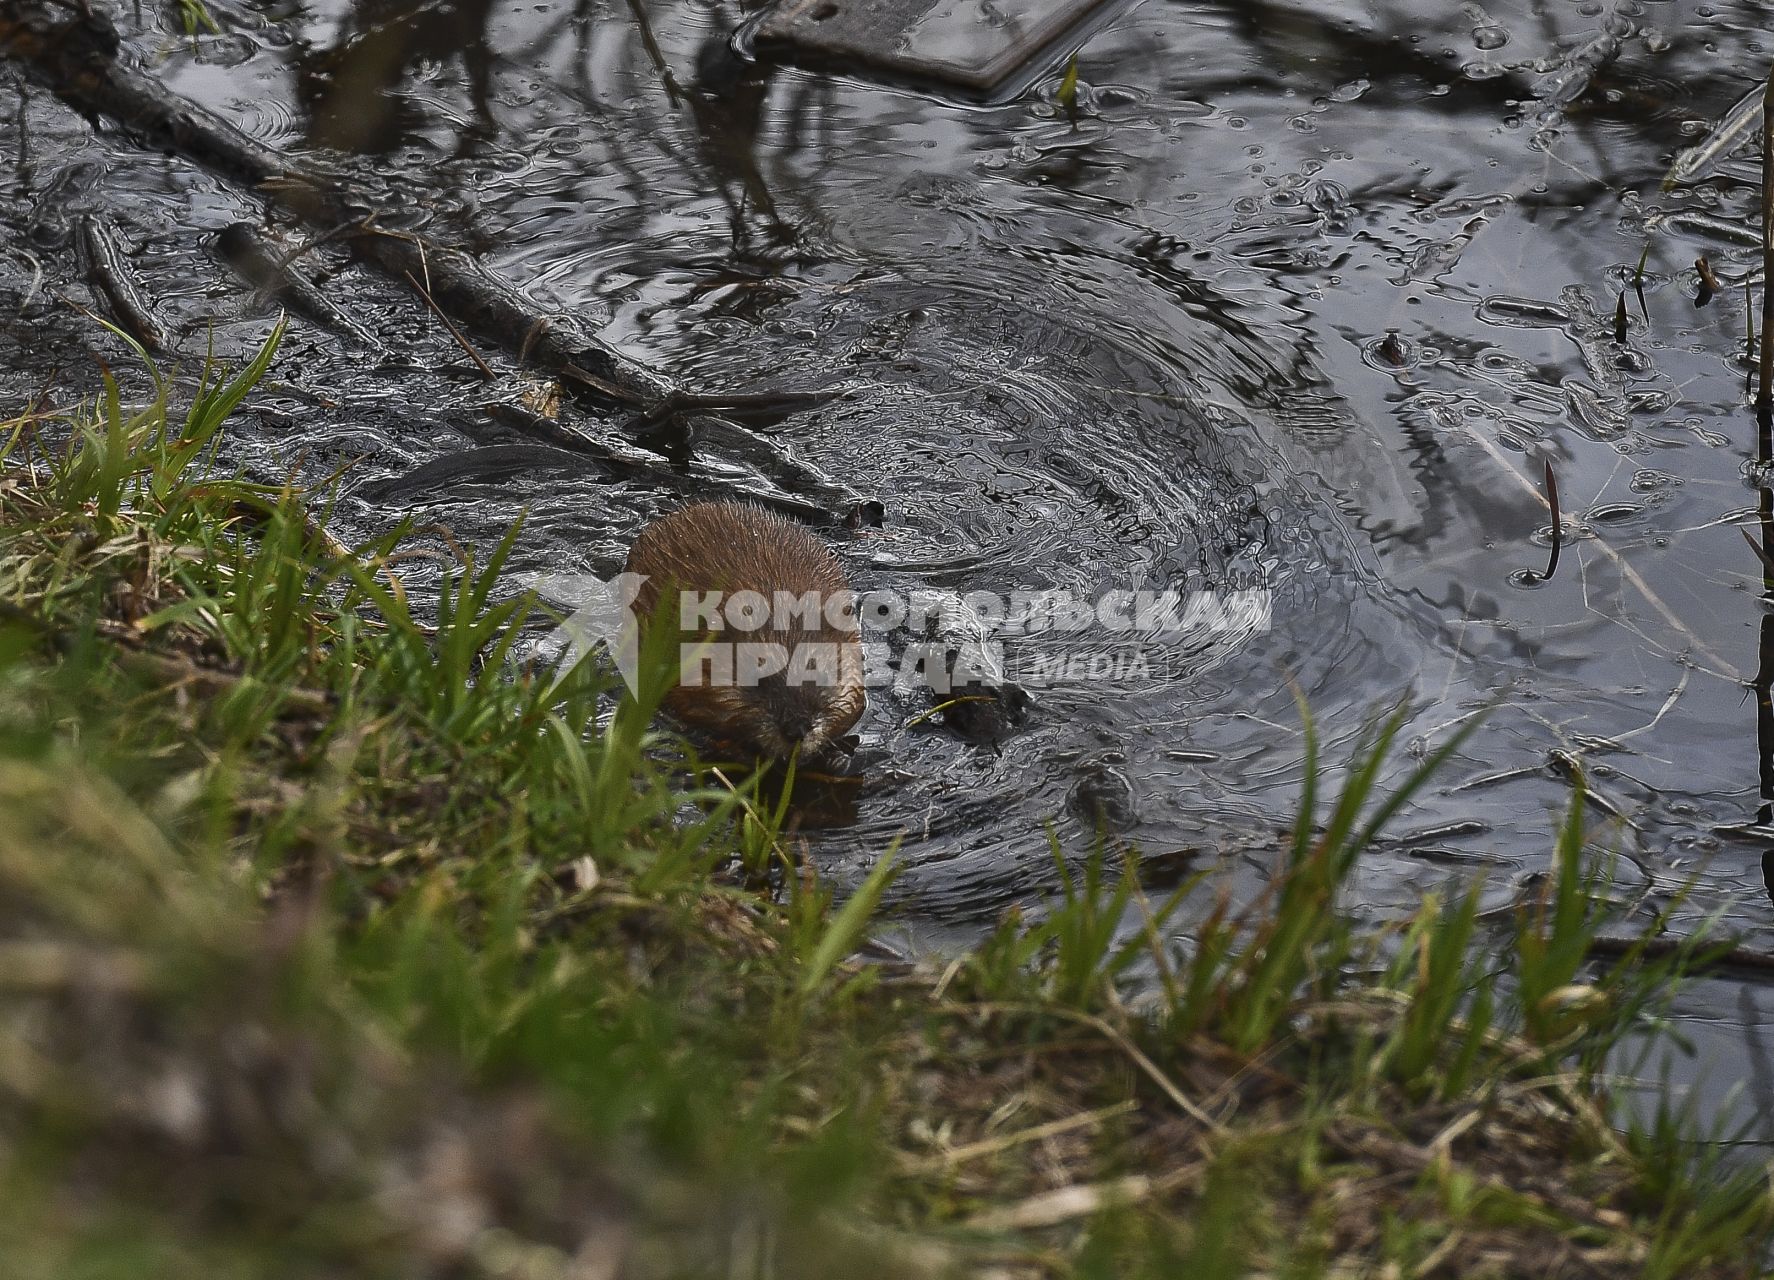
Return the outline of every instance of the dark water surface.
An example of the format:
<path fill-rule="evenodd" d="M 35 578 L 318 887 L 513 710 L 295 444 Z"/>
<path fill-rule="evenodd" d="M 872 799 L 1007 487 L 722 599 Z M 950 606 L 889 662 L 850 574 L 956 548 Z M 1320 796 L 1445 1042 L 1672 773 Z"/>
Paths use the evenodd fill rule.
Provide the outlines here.
<path fill-rule="evenodd" d="M 744 72 L 723 56 L 738 11 L 713 3 L 628 3 L 435 3 L 402 28 L 388 4 L 231 0 L 211 5 L 224 33 L 185 41 L 171 22 L 128 29 L 167 82 L 280 148 L 333 147 L 436 236 L 470 243 L 539 302 L 601 323 L 605 338 L 697 389 L 832 389 L 848 394 L 708 451 L 741 484 L 761 470 L 885 504 L 885 528 L 841 536 L 861 586 L 961 590 L 1267 587 L 1272 628 L 1175 653 L 1147 680 L 1069 685 L 1039 694 L 1030 723 L 994 754 L 916 719 L 926 703 L 878 696 L 860 728 L 869 781 L 855 825 L 814 837 L 821 863 L 850 879 L 904 833 L 901 913 L 919 945 L 950 943 L 1053 891 L 1047 828 L 1070 850 L 1089 848 L 1104 795 L 1158 884 L 1216 865 L 1248 889 L 1269 875 L 1302 775 L 1295 680 L 1339 758 L 1375 710 L 1408 699 L 1412 750 L 1431 750 L 1486 705 L 1500 704 L 1360 873 L 1354 905 L 1384 918 L 1478 872 L 1500 914 L 1545 865 L 1574 766 L 1586 770 L 1602 841 L 1620 849 L 1619 891 L 1643 919 L 1695 880 L 1683 925 L 1715 912 L 1751 946 L 1774 949 L 1755 695 L 1765 622 L 1759 564 L 1736 527 L 1755 515 L 1754 426 L 1743 387 L 1744 278 L 1756 279 L 1758 171 L 1746 134 L 1665 196 L 1657 188 L 1679 150 L 1699 144 L 1766 73 L 1765 15 L 1753 3 L 1145 3 L 1121 11 L 1082 50 L 1076 121 L 1057 104 L 1058 74 L 991 108 L 801 71 Z M 484 545 L 527 509 L 519 568 L 612 572 L 639 523 L 681 499 L 571 463 L 466 466 L 432 482 L 420 466 L 508 440 L 478 412 L 488 393 L 442 329 L 387 284 L 348 267 L 331 285 L 398 354 L 381 356 L 297 321 L 271 393 L 243 422 L 235 456 L 259 474 L 318 476 L 351 461 L 339 521 L 365 535 L 407 514 Z M 200 236 L 260 211 L 209 176 L 92 131 L 42 93 L 0 76 L 3 146 L 0 387 L 16 403 L 103 342 L 55 294 L 84 301 L 67 229 L 81 211 L 109 210 L 191 354 L 248 352 L 269 326 Z M 1721 980 L 1697 985 L 1684 1011 L 1712 1091 L 1742 1077 L 1774 1113 L 1762 1042 L 1774 992 Z M 1563 500 L 1565 542 L 1553 577 L 1542 474 L 1550 462 Z M 1615 302 L 1648 242 L 1644 302 L 1615 341 Z M 1701 253 L 1729 288 L 1707 307 L 1694 305 Z"/>

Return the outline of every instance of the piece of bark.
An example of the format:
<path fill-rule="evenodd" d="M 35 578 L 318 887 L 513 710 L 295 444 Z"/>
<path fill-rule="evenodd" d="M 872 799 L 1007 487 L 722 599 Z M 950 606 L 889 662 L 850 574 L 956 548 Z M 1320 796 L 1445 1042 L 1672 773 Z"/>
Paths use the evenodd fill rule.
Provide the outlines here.
<path fill-rule="evenodd" d="M 165 328 L 138 284 L 113 227 L 100 215 L 88 214 L 80 218 L 78 225 L 79 250 L 85 265 L 89 283 L 105 303 L 117 325 L 153 354 L 166 350 Z"/>

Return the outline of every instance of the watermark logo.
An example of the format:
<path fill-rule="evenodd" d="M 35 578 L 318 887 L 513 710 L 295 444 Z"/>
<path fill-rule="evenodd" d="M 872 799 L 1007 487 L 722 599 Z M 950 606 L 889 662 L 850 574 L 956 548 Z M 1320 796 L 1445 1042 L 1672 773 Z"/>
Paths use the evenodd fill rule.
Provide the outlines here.
<path fill-rule="evenodd" d="M 560 671 L 569 671 L 601 649 L 608 653 L 631 694 L 639 691 L 639 627 L 634 607 L 646 576 L 624 572 L 606 581 L 591 574 L 526 574 L 521 581 L 543 597 L 571 610 L 544 644 L 560 654 Z"/>
<path fill-rule="evenodd" d="M 1071 684 L 1133 685 L 1166 680 L 1189 666 L 1212 665 L 1202 656 L 1228 652 L 1270 627 L 1273 599 L 1265 587 L 1220 592 L 1114 588 L 1092 595 L 1066 590 L 958 593 L 931 589 L 831 593 L 686 590 L 678 593 L 675 621 L 681 636 L 677 678 L 684 686 L 749 688 L 769 682 L 828 687 L 859 682 L 868 687 L 926 688 L 935 693 L 1013 683 L 1040 688 Z M 639 624 L 636 609 L 646 578 L 626 572 L 606 581 L 589 574 L 533 574 L 527 584 L 570 611 L 549 641 L 569 667 L 600 648 L 608 652 L 631 691 L 638 683 Z"/>

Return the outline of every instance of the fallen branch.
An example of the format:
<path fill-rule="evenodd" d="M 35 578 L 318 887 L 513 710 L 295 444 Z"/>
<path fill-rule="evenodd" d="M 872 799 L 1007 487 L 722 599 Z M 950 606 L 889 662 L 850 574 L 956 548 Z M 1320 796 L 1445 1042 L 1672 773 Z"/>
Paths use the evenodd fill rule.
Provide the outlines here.
<path fill-rule="evenodd" d="M 571 425 L 515 403 L 497 401 L 482 405 L 482 412 L 490 419 L 528 436 L 557 445 L 599 465 L 605 472 L 625 476 L 659 488 L 682 492 L 688 499 L 711 482 L 706 478 L 687 474 L 656 458 L 622 451 L 589 436 Z M 830 522 L 833 513 L 817 503 L 785 494 L 758 491 L 745 494 L 747 500 L 796 520 L 816 524 Z M 417 470 L 407 478 L 412 484 L 420 481 Z"/>
<path fill-rule="evenodd" d="M 805 406 L 808 396 L 701 395 L 685 392 L 663 375 L 621 354 L 584 329 L 572 315 L 542 313 L 515 285 L 490 271 L 467 252 L 429 239 L 415 230 L 386 226 L 376 198 L 338 173 L 264 145 L 206 109 L 175 94 L 137 66 L 109 20 L 84 5 L 65 5 L 52 0 L 9 0 L 0 7 L 0 57 L 13 60 L 89 121 L 110 117 L 142 145 L 182 157 L 258 194 L 271 206 L 309 225 L 321 238 L 349 243 L 359 258 L 420 293 L 453 331 L 470 331 L 508 352 L 518 363 L 557 379 L 582 402 L 632 413 L 628 434 L 655 433 L 669 419 L 669 437 L 684 443 L 699 436 L 751 435 L 717 412 L 726 406 L 750 416 L 774 407 L 778 414 Z M 830 521 L 830 507 L 843 510 L 857 495 L 781 458 L 775 479 L 818 489 L 818 502 L 791 502 L 801 517 Z"/>
<path fill-rule="evenodd" d="M 332 303 L 294 261 L 317 241 L 311 241 L 292 252 L 274 244 L 267 235 L 247 223 L 237 222 L 225 228 L 216 238 L 216 248 L 238 275 L 264 297 L 275 300 L 309 321 L 343 332 L 364 346 L 380 350 L 384 344 Z"/>
<path fill-rule="evenodd" d="M 254 139 L 201 106 L 176 95 L 135 66 L 112 24 L 103 15 L 41 0 L 14 0 L 0 10 L 0 54 L 12 59 L 88 120 L 106 116 L 124 126 L 139 143 L 178 155 L 229 180 L 250 187 L 272 205 L 329 234 L 345 227 L 340 237 L 397 281 L 409 274 L 425 282 L 438 305 L 465 327 L 475 330 L 536 367 L 573 381 L 580 389 L 631 407 L 649 407 L 674 391 L 671 381 L 623 356 L 582 330 L 570 316 L 542 314 L 509 282 L 488 271 L 465 252 L 429 241 L 415 231 L 383 229 L 376 199 L 341 176 L 287 155 Z"/>

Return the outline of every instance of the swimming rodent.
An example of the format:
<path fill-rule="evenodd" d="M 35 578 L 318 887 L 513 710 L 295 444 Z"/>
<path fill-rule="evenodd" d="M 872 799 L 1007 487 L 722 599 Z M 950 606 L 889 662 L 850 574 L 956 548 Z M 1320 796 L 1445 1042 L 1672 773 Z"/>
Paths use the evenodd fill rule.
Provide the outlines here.
<path fill-rule="evenodd" d="M 829 754 L 864 711 L 863 662 L 853 594 L 837 555 L 808 529 L 774 513 L 742 502 L 726 501 L 689 505 L 645 525 L 628 552 L 625 571 L 645 576 L 634 605 L 645 632 L 650 622 L 675 626 L 681 645 L 707 644 L 682 665 L 684 678 L 667 693 L 663 705 L 680 721 L 768 759 L 815 758 Z M 684 609 L 677 606 L 684 593 L 695 593 Z"/>

